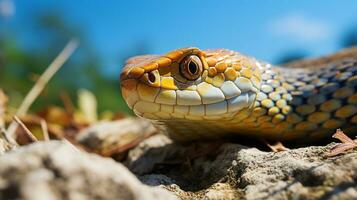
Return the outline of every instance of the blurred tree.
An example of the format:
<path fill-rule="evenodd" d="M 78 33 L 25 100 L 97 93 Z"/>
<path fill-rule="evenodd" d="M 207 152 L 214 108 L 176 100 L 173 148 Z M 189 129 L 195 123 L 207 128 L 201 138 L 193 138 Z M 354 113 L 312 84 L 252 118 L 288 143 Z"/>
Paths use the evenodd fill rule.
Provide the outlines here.
<path fill-rule="evenodd" d="M 278 64 L 282 64 L 294 61 L 305 58 L 307 57 L 307 53 L 303 51 L 300 51 L 296 50 L 294 51 L 288 51 L 286 52 L 278 58 L 276 63 Z"/>
<path fill-rule="evenodd" d="M 352 28 L 346 32 L 342 39 L 342 47 L 344 47 L 344 48 L 353 46 L 357 45 L 357 26 Z"/>
<path fill-rule="evenodd" d="M 120 94 L 117 78 L 106 78 L 100 70 L 102 63 L 95 50 L 81 31 L 80 26 L 72 25 L 65 21 L 59 13 L 51 11 L 34 16 L 34 26 L 36 30 L 35 38 L 31 38 L 35 41 L 36 46 L 26 47 L 18 43 L 16 32 L 9 30 L 0 35 L 0 87 L 4 88 L 10 96 L 12 105 L 17 107 L 36 80 L 69 40 L 74 37 L 80 39 L 80 47 L 49 83 L 44 91 L 36 101 L 33 107 L 35 110 L 41 108 L 45 105 L 57 104 L 61 104 L 59 96 L 62 90 L 66 92 L 74 99 L 76 99 L 76 93 L 79 88 L 83 87 L 88 89 L 94 93 L 99 103 L 98 107 L 100 111 L 107 110 L 130 113 Z"/>

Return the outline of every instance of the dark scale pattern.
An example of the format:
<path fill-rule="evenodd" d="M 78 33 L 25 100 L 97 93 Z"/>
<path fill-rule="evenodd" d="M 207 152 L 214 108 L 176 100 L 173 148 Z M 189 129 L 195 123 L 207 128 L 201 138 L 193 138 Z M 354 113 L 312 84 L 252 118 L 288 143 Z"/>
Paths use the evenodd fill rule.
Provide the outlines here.
<path fill-rule="evenodd" d="M 337 128 L 341 128 L 347 133 L 351 135 L 357 135 L 357 105 L 356 101 L 357 95 L 357 59 L 345 59 L 339 62 L 332 63 L 326 66 L 317 67 L 295 68 L 283 68 L 273 67 L 273 69 L 278 75 L 274 76 L 274 79 L 283 82 L 285 81 L 294 87 L 286 87 L 287 91 L 292 95 L 292 100 L 288 103 L 291 107 L 290 111 L 283 122 L 289 122 L 284 130 L 276 130 L 281 132 L 282 139 L 290 140 L 296 138 L 304 139 L 307 137 L 314 139 L 319 139 L 327 137 L 334 133 Z"/>

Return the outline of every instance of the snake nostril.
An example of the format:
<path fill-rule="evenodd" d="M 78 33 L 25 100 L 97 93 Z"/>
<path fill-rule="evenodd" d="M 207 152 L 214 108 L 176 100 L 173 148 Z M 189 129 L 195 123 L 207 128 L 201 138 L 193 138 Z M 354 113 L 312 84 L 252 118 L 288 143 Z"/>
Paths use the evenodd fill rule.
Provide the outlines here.
<path fill-rule="evenodd" d="M 148 79 L 150 82 L 151 83 L 155 83 L 156 79 L 155 75 L 153 74 L 155 73 L 149 72 L 148 73 Z"/>

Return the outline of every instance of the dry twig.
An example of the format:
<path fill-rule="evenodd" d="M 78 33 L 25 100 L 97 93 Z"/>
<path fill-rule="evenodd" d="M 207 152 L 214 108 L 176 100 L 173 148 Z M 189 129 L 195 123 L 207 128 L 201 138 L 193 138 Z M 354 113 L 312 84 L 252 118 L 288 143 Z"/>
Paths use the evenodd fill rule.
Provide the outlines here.
<path fill-rule="evenodd" d="M 31 140 L 33 142 L 37 142 L 38 140 L 33 134 L 17 116 L 14 116 L 13 118 L 15 122 L 21 126 L 27 135 Z"/>
<path fill-rule="evenodd" d="M 5 124 L 4 120 L 5 116 L 6 106 L 8 99 L 7 97 L 1 89 L 0 90 L 0 126 L 5 126 Z"/>
<path fill-rule="evenodd" d="M 41 126 L 43 134 L 44 139 L 45 141 L 49 141 L 50 140 L 48 131 L 48 127 L 46 121 L 43 119 L 41 119 Z"/>
<path fill-rule="evenodd" d="M 332 148 L 328 156 L 334 156 L 342 153 L 351 149 L 357 148 L 357 141 L 356 139 L 354 140 L 351 139 L 346 135 L 344 133 L 341 129 L 337 129 L 335 134 L 332 137 L 337 139 L 341 141 L 343 143 L 338 144 Z"/>
<path fill-rule="evenodd" d="M 65 109 L 67 113 L 71 114 L 72 116 L 75 110 L 75 107 L 68 93 L 64 91 L 60 93 L 60 97 L 63 103 Z"/>
<path fill-rule="evenodd" d="M 8 98 L 0 88 L 0 132 L 5 140 L 12 146 L 18 146 L 17 142 L 11 137 L 9 135 L 5 129 L 5 122 L 4 117 L 5 119 L 6 106 L 8 99 Z"/>
<path fill-rule="evenodd" d="M 67 60 L 74 51 L 77 48 L 78 44 L 77 40 L 71 40 L 60 53 L 53 61 L 48 67 L 45 71 L 40 77 L 32 88 L 26 96 L 16 113 L 17 116 L 22 116 L 27 113 L 28 110 L 35 100 L 37 98 L 49 81 L 53 76 Z M 7 131 L 10 136 L 13 137 L 15 136 L 15 132 L 17 128 L 17 124 L 14 120 L 8 128 Z"/>
<path fill-rule="evenodd" d="M 3 126 L 0 126 L 0 132 L 3 136 L 6 141 L 13 146 L 19 146 L 17 142 L 11 137 L 9 135 L 6 130 Z"/>

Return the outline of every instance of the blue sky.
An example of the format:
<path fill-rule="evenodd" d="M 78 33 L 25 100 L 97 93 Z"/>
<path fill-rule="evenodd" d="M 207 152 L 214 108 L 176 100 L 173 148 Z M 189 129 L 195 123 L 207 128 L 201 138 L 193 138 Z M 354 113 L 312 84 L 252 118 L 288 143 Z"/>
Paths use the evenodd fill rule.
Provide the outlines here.
<path fill-rule="evenodd" d="M 30 43 L 32 35 L 31 17 L 35 13 L 47 10 L 57 10 L 71 23 L 82 28 L 104 62 L 106 72 L 114 74 L 119 72 L 122 63 L 118 63 L 126 53 L 139 45 L 146 45 L 150 47 L 150 53 L 163 53 L 172 49 L 188 46 L 196 46 L 203 49 L 208 48 L 227 48 L 237 50 L 264 60 L 275 62 L 284 52 L 297 51 L 304 51 L 313 56 L 325 54 L 335 51 L 340 48 L 340 42 L 344 32 L 357 25 L 357 1 L 350 0 L 340 1 L 319 0 L 311 1 L 306 0 L 292 1 L 264 0 L 266 1 L 208 0 L 203 1 L 195 0 L 165 1 L 161 0 L 141 1 L 110 1 L 74 0 L 51 1 L 45 0 L 29 1 L 13 0 L 15 6 L 13 15 L 7 19 L 6 25 L 16 30 L 20 37 L 24 38 L 23 42 L 35 47 L 36 43 Z"/>

